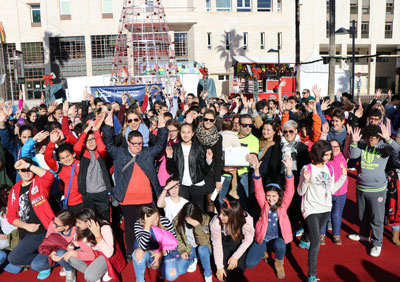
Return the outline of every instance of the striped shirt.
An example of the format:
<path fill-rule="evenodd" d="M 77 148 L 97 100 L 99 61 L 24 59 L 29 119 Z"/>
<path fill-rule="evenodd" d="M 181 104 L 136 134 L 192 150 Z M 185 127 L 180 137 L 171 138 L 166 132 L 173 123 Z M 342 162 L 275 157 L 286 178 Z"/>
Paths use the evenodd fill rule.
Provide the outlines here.
<path fill-rule="evenodd" d="M 151 233 L 149 232 L 151 231 L 144 230 L 142 225 L 140 224 L 140 220 L 135 221 L 134 229 L 135 237 L 137 241 L 140 248 L 144 251 L 145 251 L 149 250 Z M 164 228 L 166 230 L 172 233 L 175 237 L 176 239 L 176 235 L 175 230 L 173 225 L 169 219 L 163 216 L 160 216 L 160 223 Z"/>

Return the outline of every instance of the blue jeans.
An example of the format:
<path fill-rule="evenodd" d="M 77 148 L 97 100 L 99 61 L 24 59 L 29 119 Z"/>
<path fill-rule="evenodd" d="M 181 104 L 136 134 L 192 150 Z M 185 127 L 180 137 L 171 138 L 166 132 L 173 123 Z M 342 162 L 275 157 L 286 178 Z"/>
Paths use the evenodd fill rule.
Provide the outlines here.
<path fill-rule="evenodd" d="M 0 251 L 0 265 L 1 267 L 6 260 L 7 258 L 7 253 L 1 250 Z"/>
<path fill-rule="evenodd" d="M 342 217 L 344 208 L 347 198 L 347 194 L 343 194 L 345 195 L 333 196 L 332 197 L 332 209 L 330 217 L 332 222 L 333 231 L 333 235 L 336 236 L 340 236 L 341 225 L 342 221 Z M 327 224 L 325 224 L 321 230 L 321 235 L 325 235 L 326 233 Z"/>
<path fill-rule="evenodd" d="M 246 195 L 247 199 L 249 198 L 249 182 L 248 177 L 249 173 L 244 173 L 238 176 L 239 179 L 238 184 L 240 184 L 242 187 Z"/>
<path fill-rule="evenodd" d="M 43 255 L 39 253 L 34 259 L 31 264 L 31 268 L 35 271 L 39 272 L 45 270 L 51 269 L 52 266 L 49 264 L 49 260 L 48 256 L 43 256 Z M 63 259 L 60 261 L 56 263 L 62 266 L 63 266 L 66 271 L 70 271 L 73 269 L 72 266 Z M 58 257 L 59 255 L 60 257 L 66 253 L 66 250 L 62 249 L 56 252 Z"/>
<path fill-rule="evenodd" d="M 227 197 L 226 196 L 228 193 L 230 189 L 232 178 L 232 176 L 225 176 L 224 174 L 224 181 L 222 185 L 222 187 L 219 193 L 219 202 L 221 206 L 224 202 L 223 199 Z"/>
<path fill-rule="evenodd" d="M 33 234 L 27 233 L 23 239 L 19 241 L 18 245 L 9 253 L 8 258 L 9 263 L 16 266 L 21 265 L 31 265 L 31 263 L 38 253 L 38 248 L 41 243 L 45 237 L 46 233 L 38 234 Z"/>
<path fill-rule="evenodd" d="M 176 251 L 171 251 L 168 255 L 163 257 L 160 265 L 160 269 L 162 274 L 165 279 L 169 281 L 173 281 L 179 277 L 179 275 L 184 273 L 180 273 L 178 265 L 179 260 L 181 259 L 179 253 Z M 150 267 L 155 258 L 150 257 L 152 255 L 150 251 L 146 251 L 141 261 L 137 261 L 134 252 L 132 255 L 132 260 L 134 268 L 136 279 L 137 282 L 144 282 L 145 273 L 146 267 Z M 175 275 L 171 275 L 171 270 L 172 272 L 175 268 Z"/>
<path fill-rule="evenodd" d="M 264 239 L 261 244 L 256 243 L 258 242 L 253 242 L 252 246 L 251 246 L 246 258 L 246 267 L 249 268 L 253 268 L 258 265 L 258 264 L 264 257 L 265 252 L 268 250 L 274 251 L 275 253 L 275 259 L 278 260 L 283 260 L 285 255 L 286 249 L 286 245 L 283 239 L 281 238 L 278 238 L 271 240 L 267 243 Z"/>
<path fill-rule="evenodd" d="M 197 256 L 196 251 L 198 254 L 198 256 L 204 269 L 204 276 L 207 277 L 212 275 L 210 260 L 210 256 L 211 256 L 208 246 L 204 245 L 201 245 L 196 247 L 192 247 L 192 251 L 189 255 L 189 259 L 185 260 L 186 259 L 181 259 L 178 263 L 179 271 L 181 274 L 186 273 L 189 266 Z"/>

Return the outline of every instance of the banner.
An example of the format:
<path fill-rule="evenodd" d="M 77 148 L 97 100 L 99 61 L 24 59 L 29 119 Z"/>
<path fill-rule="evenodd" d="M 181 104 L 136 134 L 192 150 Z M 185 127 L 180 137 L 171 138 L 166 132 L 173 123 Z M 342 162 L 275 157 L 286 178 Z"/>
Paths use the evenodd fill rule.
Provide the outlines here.
<path fill-rule="evenodd" d="M 150 89 L 152 85 L 158 86 L 158 88 L 153 88 L 152 95 L 156 94 L 159 90 L 157 89 L 163 89 L 161 84 L 149 84 L 147 85 L 141 85 L 107 86 L 94 86 L 90 87 L 92 95 L 95 97 L 99 97 L 103 99 L 103 101 L 112 103 L 112 102 L 116 101 L 120 103 L 122 101 L 121 97 L 123 93 L 127 94 L 137 101 L 143 101 L 145 94 L 145 88 L 146 86 Z M 160 99 L 158 95 L 157 100 Z"/>

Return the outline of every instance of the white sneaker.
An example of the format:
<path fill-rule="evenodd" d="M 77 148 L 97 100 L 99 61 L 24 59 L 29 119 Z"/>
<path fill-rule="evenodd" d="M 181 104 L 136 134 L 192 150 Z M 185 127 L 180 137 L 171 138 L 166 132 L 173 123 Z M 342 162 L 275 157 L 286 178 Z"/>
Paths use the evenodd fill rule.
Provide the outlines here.
<path fill-rule="evenodd" d="M 66 271 L 64 267 L 63 266 L 59 273 L 60 276 L 65 277 L 66 275 Z"/>
<path fill-rule="evenodd" d="M 194 259 L 193 263 L 190 264 L 187 270 L 187 272 L 191 273 L 196 271 L 197 265 L 197 258 L 194 258 Z"/>
<path fill-rule="evenodd" d="M 205 282 L 212 282 L 213 280 L 212 279 L 212 275 L 205 277 Z"/>
<path fill-rule="evenodd" d="M 66 275 L 66 280 L 64 281 L 69 282 L 76 282 L 76 274 L 75 270 L 70 270 L 72 271 L 65 271 Z"/>
<path fill-rule="evenodd" d="M 369 242 L 370 238 L 369 240 L 369 237 L 362 236 L 358 234 L 351 234 L 347 237 L 350 239 L 356 241 L 365 242 Z"/>
<path fill-rule="evenodd" d="M 374 257 L 379 257 L 379 256 L 381 252 L 381 246 L 376 246 L 371 249 L 369 254 Z"/>
<path fill-rule="evenodd" d="M 106 282 L 111 280 L 112 279 L 108 274 L 108 270 L 102 278 L 103 281 Z"/>

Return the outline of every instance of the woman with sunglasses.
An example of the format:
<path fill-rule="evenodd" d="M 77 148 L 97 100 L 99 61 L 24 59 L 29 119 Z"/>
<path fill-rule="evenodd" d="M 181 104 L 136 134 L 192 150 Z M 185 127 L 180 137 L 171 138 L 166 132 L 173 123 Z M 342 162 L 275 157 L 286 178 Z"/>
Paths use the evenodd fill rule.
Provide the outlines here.
<path fill-rule="evenodd" d="M 6 266 L 5 270 L 14 273 L 18 273 L 21 269 L 20 265 L 30 265 L 38 253 L 38 248 L 40 244 L 45 237 L 46 231 L 54 218 L 54 214 L 48 201 L 51 187 L 54 180 L 54 176 L 51 172 L 36 166 L 32 160 L 28 158 L 22 158 L 15 163 L 14 167 L 19 173 L 22 179 L 13 186 L 9 194 L 7 208 L 7 219 L 9 223 L 19 228 L 19 236 L 20 240 L 17 246 L 9 253 L 8 257 L 9 265 Z"/>
<path fill-rule="evenodd" d="M 245 267 L 246 252 L 247 250 L 253 242 L 255 230 L 253 224 L 253 219 L 248 213 L 244 212 L 239 201 L 235 200 L 229 202 L 229 201 L 225 199 L 225 203 L 221 207 L 220 214 L 214 216 L 210 223 L 211 237 L 213 248 L 214 259 L 217 269 L 216 278 L 221 281 L 240 280 L 244 273 Z"/>
<path fill-rule="evenodd" d="M 52 266 L 56 265 L 49 265 L 49 259 L 54 262 L 55 262 L 63 267 L 60 272 L 60 276 L 66 276 L 66 282 L 72 282 L 76 281 L 76 275 L 72 266 L 61 257 L 66 253 L 68 248 L 61 248 L 56 251 L 51 251 L 50 254 L 46 254 L 48 249 L 52 249 L 57 246 L 52 238 L 56 238 L 56 236 L 60 236 L 67 243 L 72 243 L 76 234 L 76 227 L 75 225 L 76 221 L 75 214 L 69 210 L 65 210 L 57 213 L 54 218 L 47 231 L 45 238 L 39 247 L 39 254 L 34 259 L 31 264 L 32 270 L 39 272 L 38 279 L 42 280 L 46 278 L 50 275 Z"/>
<path fill-rule="evenodd" d="M 129 108 L 126 113 L 125 120 L 122 131 L 121 132 L 123 138 L 122 139 L 122 143 L 126 148 L 127 146 L 128 136 L 131 131 L 138 131 L 142 134 L 143 140 L 143 147 L 148 147 L 150 133 L 148 128 L 144 123 L 142 118 L 139 112 L 138 111 L 131 108 Z M 121 140 L 116 140 L 117 144 L 121 142 Z"/>
<path fill-rule="evenodd" d="M 101 135 L 100 130 L 106 115 L 106 112 L 100 114 L 99 120 L 94 121 L 90 121 L 80 136 L 77 142 L 74 146 L 74 151 L 78 159 L 80 159 L 80 165 L 78 177 L 78 191 L 82 196 L 83 203 L 85 207 L 90 208 L 107 220 L 109 220 L 110 216 L 109 198 L 108 194 L 112 188 L 109 174 L 106 163 L 107 157 L 107 151 Z"/>
<path fill-rule="evenodd" d="M 182 124 L 180 131 L 181 142 L 172 146 L 167 146 L 166 150 L 167 160 L 167 169 L 172 174 L 176 173 L 178 176 L 181 184 L 180 195 L 187 200 L 195 202 L 202 210 L 204 206 L 204 187 L 205 183 L 204 179 L 210 169 L 213 159 L 213 153 L 211 149 L 207 149 L 207 152 L 204 151 L 200 143 L 193 139 L 195 133 L 191 124 Z"/>
<path fill-rule="evenodd" d="M 206 151 L 209 149 L 213 151 L 213 169 L 208 172 L 204 177 L 205 183 L 204 188 L 204 192 L 206 196 L 206 206 L 205 210 L 208 212 L 213 213 L 215 208 L 214 203 L 211 199 L 211 196 L 214 190 L 214 189 L 221 190 L 222 186 L 221 180 L 222 166 L 222 137 L 219 133 L 215 124 L 217 116 L 213 110 L 207 109 L 203 115 L 203 120 L 201 125 L 197 128 L 196 133 L 196 138 L 202 146 L 203 150 Z"/>

